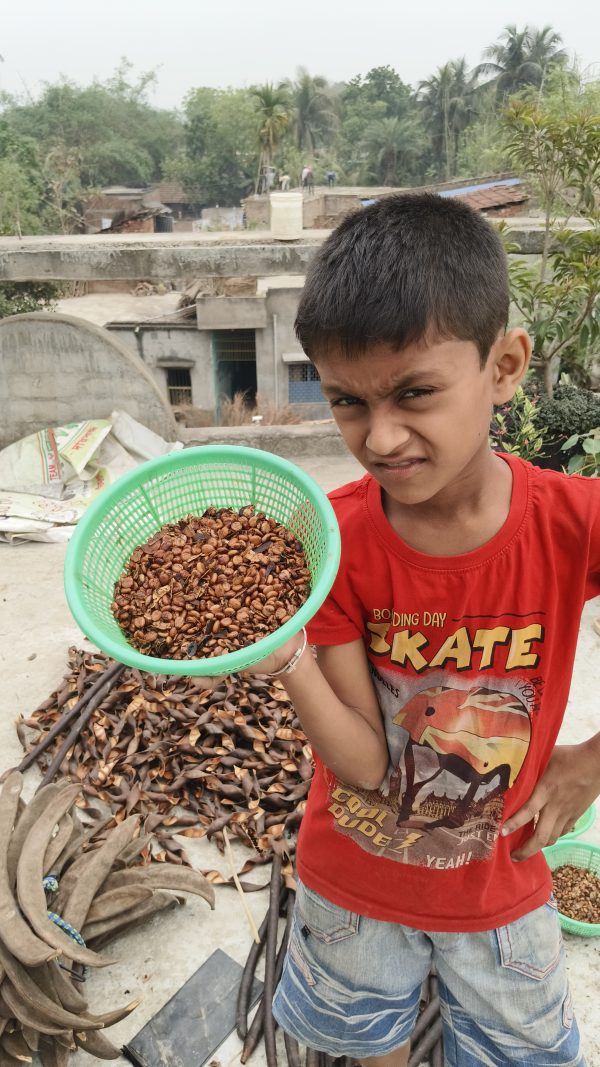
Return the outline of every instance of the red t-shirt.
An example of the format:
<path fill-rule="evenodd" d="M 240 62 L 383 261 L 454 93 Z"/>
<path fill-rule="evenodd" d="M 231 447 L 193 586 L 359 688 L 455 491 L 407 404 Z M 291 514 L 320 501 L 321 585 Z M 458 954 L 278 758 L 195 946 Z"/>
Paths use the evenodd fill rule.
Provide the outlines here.
<path fill-rule="evenodd" d="M 298 843 L 297 870 L 304 883 L 335 903 L 363 915 L 433 931 L 473 931 L 505 925 L 547 901 L 552 881 L 542 852 L 523 862 L 511 861 L 510 852 L 531 833 L 531 825 L 505 839 L 498 835 L 501 824 L 529 798 L 550 757 L 565 713 L 583 603 L 600 592 L 600 481 L 540 470 L 515 457 L 503 456 L 514 474 L 510 512 L 499 533 L 475 551 L 452 557 L 432 557 L 409 548 L 395 533 L 383 513 L 380 485 L 369 475 L 330 494 L 343 539 L 341 564 L 333 589 L 308 630 L 312 644 L 337 645 L 363 638 L 385 724 L 391 764 L 381 789 L 369 791 L 345 785 L 318 759 Z"/>

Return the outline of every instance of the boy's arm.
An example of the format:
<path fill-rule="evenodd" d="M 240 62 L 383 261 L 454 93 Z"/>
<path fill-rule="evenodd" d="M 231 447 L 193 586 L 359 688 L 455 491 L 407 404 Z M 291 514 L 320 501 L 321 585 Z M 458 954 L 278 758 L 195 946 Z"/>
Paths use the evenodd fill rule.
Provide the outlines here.
<path fill-rule="evenodd" d="M 308 649 L 301 657 L 294 671 L 281 677 L 305 733 L 322 762 L 347 784 L 369 789 L 378 788 L 386 775 L 389 758 L 382 716 L 371 679 L 363 642 L 359 639 L 343 645 L 319 647 L 316 661 Z"/>
<path fill-rule="evenodd" d="M 371 678 L 365 648 L 361 639 L 335 646 L 320 646 L 316 660 L 307 646 L 290 674 L 280 672 L 302 646 L 303 636 L 301 632 L 275 652 L 241 674 L 262 673 L 279 675 L 294 706 L 296 713 L 313 749 L 328 768 L 346 784 L 368 789 L 377 789 L 382 783 L 388 768 L 389 756 L 382 716 Z M 215 688 L 223 681 L 223 677 L 211 676 L 202 679 L 207 688 Z"/>
<path fill-rule="evenodd" d="M 512 855 L 513 860 L 526 860 L 540 849 L 554 843 L 562 834 L 570 830 L 578 819 L 600 794 L 600 732 L 587 741 L 577 745 L 559 745 L 555 747 L 547 767 L 528 800 L 504 825 L 501 832 L 505 836 L 514 832 L 537 818 L 533 834 Z"/>

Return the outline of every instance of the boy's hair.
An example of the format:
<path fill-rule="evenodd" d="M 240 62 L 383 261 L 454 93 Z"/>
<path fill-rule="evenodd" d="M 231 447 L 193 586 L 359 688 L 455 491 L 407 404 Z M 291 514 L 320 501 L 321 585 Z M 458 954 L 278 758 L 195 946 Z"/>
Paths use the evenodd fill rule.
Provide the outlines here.
<path fill-rule="evenodd" d="M 496 338 L 507 322 L 509 305 L 507 260 L 500 238 L 486 219 L 461 201 L 432 194 L 387 195 L 378 202 L 346 217 L 327 239 L 310 264 L 295 323 L 296 335 L 310 360 L 324 358 L 332 347 L 350 357 L 362 354 L 371 345 L 384 342 L 399 350 L 411 343 L 454 339 L 475 342 L 483 365 Z"/>

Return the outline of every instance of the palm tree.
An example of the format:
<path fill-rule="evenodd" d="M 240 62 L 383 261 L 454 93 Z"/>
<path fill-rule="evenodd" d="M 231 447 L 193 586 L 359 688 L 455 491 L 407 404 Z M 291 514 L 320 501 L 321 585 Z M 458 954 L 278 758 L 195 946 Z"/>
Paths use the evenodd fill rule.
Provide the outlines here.
<path fill-rule="evenodd" d="M 297 148 L 312 155 L 320 145 L 331 141 L 337 127 L 338 119 L 334 102 L 328 90 L 328 81 L 323 76 L 311 76 L 305 68 L 299 67 L 297 73 L 296 81 L 288 83 L 294 107 L 294 134 Z"/>
<path fill-rule="evenodd" d="M 567 53 L 558 46 L 562 44 L 562 37 L 549 26 L 545 26 L 542 30 L 526 25 L 522 31 L 513 25 L 507 25 L 500 36 L 499 40 L 485 49 L 483 53 L 485 61 L 474 70 L 476 75 L 492 75 L 491 81 L 495 84 L 497 94 L 504 99 L 527 85 L 542 86 L 545 75 L 550 66 L 563 64 L 567 59 Z"/>
<path fill-rule="evenodd" d="M 250 91 L 256 102 L 258 122 L 259 158 L 258 178 L 256 185 L 257 189 L 263 166 L 268 167 L 272 166 L 273 157 L 275 149 L 289 125 L 292 117 L 292 106 L 287 86 L 282 82 L 276 87 L 271 83 L 265 83 L 261 86 L 253 87 Z"/>
<path fill-rule="evenodd" d="M 361 146 L 375 162 L 375 175 L 385 185 L 396 185 L 411 174 L 414 163 L 418 157 L 421 143 L 418 119 L 412 114 L 403 118 L 393 117 L 385 117 L 372 122 L 365 131 Z"/>
<path fill-rule="evenodd" d="M 421 106 L 425 121 L 431 133 L 434 153 L 444 170 L 446 179 L 450 177 L 454 166 L 461 136 L 472 118 L 475 108 L 474 100 L 475 84 L 474 76 L 468 72 L 464 57 L 442 65 L 431 78 L 420 82 L 417 92 L 417 99 Z"/>

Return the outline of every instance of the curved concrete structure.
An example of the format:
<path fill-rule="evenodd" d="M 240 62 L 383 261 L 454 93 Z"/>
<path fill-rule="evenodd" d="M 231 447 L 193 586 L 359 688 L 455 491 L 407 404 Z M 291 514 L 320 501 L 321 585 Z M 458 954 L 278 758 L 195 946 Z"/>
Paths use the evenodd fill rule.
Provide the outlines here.
<path fill-rule="evenodd" d="M 80 318 L 49 312 L 37 312 L 0 319 L 0 447 L 41 429 L 90 418 L 107 418 L 115 408 L 121 409 L 168 440 L 176 440 L 176 427 L 172 413 L 150 373 L 136 354 L 108 331 Z"/>

